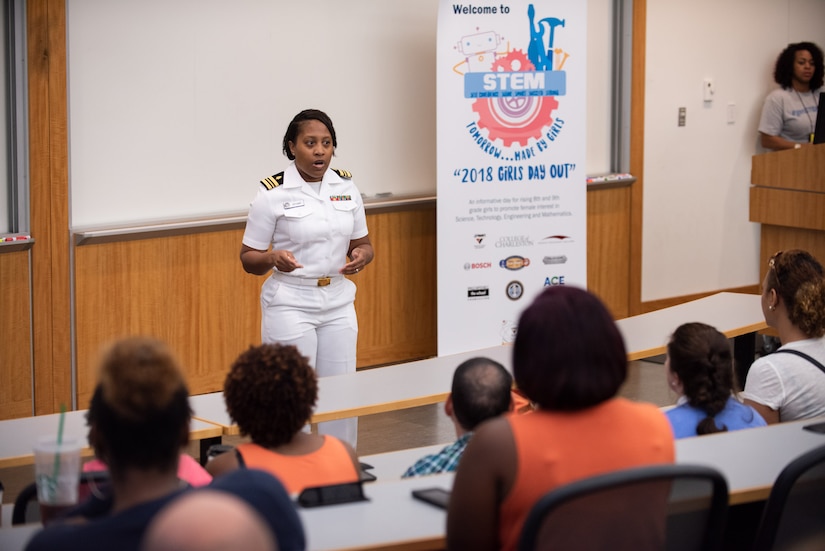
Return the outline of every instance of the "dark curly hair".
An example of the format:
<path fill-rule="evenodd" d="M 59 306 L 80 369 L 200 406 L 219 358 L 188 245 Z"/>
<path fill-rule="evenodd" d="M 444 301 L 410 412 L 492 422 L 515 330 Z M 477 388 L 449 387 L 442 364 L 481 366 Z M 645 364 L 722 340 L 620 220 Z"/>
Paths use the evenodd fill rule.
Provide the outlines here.
<path fill-rule="evenodd" d="M 724 409 L 732 393 L 734 380 L 733 371 L 733 358 L 730 344 L 726 336 L 713 327 L 702 323 L 687 323 L 678 327 L 671 337 L 667 347 L 670 369 L 678 376 L 689 404 L 705 412 L 707 417 L 699 422 L 696 429 L 698 435 L 727 431 L 727 426 L 717 427 L 714 417 Z"/>
<path fill-rule="evenodd" d="M 294 436 L 310 419 L 317 399 L 318 390 L 317 377 L 307 358 L 301 355 L 295 345 L 263 344 L 251 347 L 237 358 L 227 375 L 224 385 L 224 397 L 229 414 L 239 426 L 241 434 L 250 436 L 253 442 L 263 447 L 272 448 L 288 443 Z"/>
<path fill-rule="evenodd" d="M 325 125 L 331 134 L 333 147 L 337 149 L 337 140 L 336 133 L 331 119 L 325 112 L 315 109 L 308 109 L 302 111 L 295 116 L 289 124 L 284 136 L 282 146 L 283 152 L 289 160 L 294 160 L 295 158 L 290 149 L 289 142 L 295 143 L 300 132 L 301 126 L 306 122 L 312 120 L 316 120 Z"/>
<path fill-rule="evenodd" d="M 825 335 L 825 282 L 822 265 L 808 252 L 800 249 L 794 249 L 777 253 L 770 259 L 766 282 L 765 291 L 774 290 L 784 303 L 791 323 L 800 329 L 810 338 L 817 338 Z"/>
<path fill-rule="evenodd" d="M 814 72 L 810 82 L 811 91 L 823 87 L 823 77 L 825 73 L 823 66 L 823 52 L 817 45 L 811 42 L 800 42 L 790 44 L 781 52 L 777 59 L 774 72 L 774 78 L 775 82 L 787 90 L 792 87 L 793 72 L 796 53 L 799 51 L 807 51 L 811 54 L 814 66 Z"/>
<path fill-rule="evenodd" d="M 627 358 L 623 339 L 611 315 L 599 298 L 585 290 L 569 286 L 547 287 L 520 316 L 513 352 L 513 372 L 517 387 L 532 401 L 545 410 L 564 411 L 578 411 L 601 403 L 615 396 L 627 376 Z"/>

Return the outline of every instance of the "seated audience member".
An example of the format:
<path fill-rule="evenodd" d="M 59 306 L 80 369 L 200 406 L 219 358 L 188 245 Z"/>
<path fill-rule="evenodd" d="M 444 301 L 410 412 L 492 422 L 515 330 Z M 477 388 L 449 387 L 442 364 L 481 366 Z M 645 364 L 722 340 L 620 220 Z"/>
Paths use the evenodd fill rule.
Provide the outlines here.
<path fill-rule="evenodd" d="M 701 323 L 687 323 L 678 327 L 671 337 L 667 347 L 667 358 L 665 363 L 669 385 L 678 396 L 676 407 L 666 412 L 676 438 L 681 438 L 754 427 L 765 426 L 766 422 L 753 408 L 739 402 L 734 395 L 733 357 L 727 337 L 711 326 Z"/>
<path fill-rule="evenodd" d="M 253 551 L 258 550 L 279 549 L 283 551 L 302 551 L 307 547 L 301 522 L 294 505 L 282 484 L 269 473 L 252 469 L 239 469 L 221 477 L 208 486 L 189 492 L 160 511 L 149 526 L 143 544 L 144 551 L 185 550 L 195 551 L 244 549 Z"/>
<path fill-rule="evenodd" d="M 462 454 L 475 428 L 484 421 L 498 416 L 512 409 L 511 391 L 512 377 L 501 364 L 488 358 L 478 357 L 467 360 L 459 365 L 454 373 L 451 391 L 444 405 L 446 415 L 451 418 L 455 427 L 457 440 L 436 453 L 425 456 L 409 467 L 402 477 L 408 477 L 454 471 L 457 467 Z"/>
<path fill-rule="evenodd" d="M 742 396 L 746 404 L 753 406 L 769 424 L 785 421 L 825 416 L 825 313 L 825 282 L 822 265 L 808 252 L 796 249 L 777 253 L 769 260 L 769 268 L 763 282 L 762 308 L 767 324 L 778 332 L 782 346 L 773 353 L 759 358 L 750 367 Z"/>
<path fill-rule="evenodd" d="M 513 372 L 517 386 L 538 408 L 528 415 L 507 414 L 488 421 L 476 430 L 465 451 L 456 473 L 447 515 L 447 547 L 456 550 L 515 549 L 526 516 L 538 499 L 549 491 L 569 482 L 616 470 L 653 464 L 672 463 L 674 459 L 674 443 L 672 431 L 665 415 L 652 404 L 635 403 L 615 396 L 627 375 L 626 351 L 621 335 L 609 313 L 599 299 L 586 291 L 568 286 L 546 288 L 521 315 L 513 350 Z"/>
<path fill-rule="evenodd" d="M 208 486 L 194 491 L 214 490 L 228 493 L 240 498 L 258 512 L 267 523 L 275 537 L 278 548 L 282 551 L 303 551 L 306 547 L 305 534 L 295 505 L 281 481 L 268 472 L 255 469 L 238 469 L 213 480 Z"/>
<path fill-rule="evenodd" d="M 68 512 L 65 518 L 52 524 L 34 536 L 26 548 L 31 551 L 56 549 L 89 551 L 117 549 L 121 551 L 137 550 L 144 530 L 156 512 L 186 489 L 177 478 L 178 462 L 182 447 L 188 443 L 190 418 L 187 387 L 178 362 L 165 344 L 150 338 L 133 337 L 118 341 L 104 354 L 88 414 L 89 441 L 97 456 L 108 465 L 110 476 L 109 495 L 102 497 L 92 496 L 90 500 Z"/>
<path fill-rule="evenodd" d="M 266 523 L 255 510 L 241 500 L 229 494 L 207 490 L 188 493 L 170 504 L 157 514 L 149 526 L 142 547 L 143 551 L 229 551 L 240 549 L 247 551 L 275 551 L 277 547 L 274 537 Z"/>
<path fill-rule="evenodd" d="M 299 353 L 295 346 L 274 343 L 251 347 L 237 358 L 225 380 L 224 393 L 227 409 L 231 417 L 239 426 L 241 434 L 250 436 L 252 441 L 238 446 L 233 450 L 217 456 L 207 464 L 207 470 L 215 477 L 239 468 L 256 468 L 272 473 L 281 481 L 290 493 L 298 493 L 307 487 L 359 481 L 360 466 L 354 451 L 349 445 L 332 436 L 303 432 L 302 428 L 309 422 L 317 397 L 317 377 L 307 359 Z"/>
<path fill-rule="evenodd" d="M 25 549 L 32 551 L 60 549 L 84 551 L 107 550 L 129 551 L 138 549 L 147 526 L 162 508 L 192 488 L 178 479 L 178 463 L 182 447 L 188 443 L 191 412 L 188 400 L 188 390 L 179 364 L 167 346 L 158 340 L 145 337 L 131 337 L 116 342 L 104 353 L 99 370 L 98 381 L 88 410 L 89 441 L 97 457 L 108 466 L 110 480 L 102 495 L 93 493 L 89 500 L 81 504 L 34 536 Z M 305 547 L 304 533 L 294 506 L 282 485 L 268 473 L 250 470 L 213 482 L 208 488 L 233 494 L 247 502 L 269 522 L 281 550 L 302 551 Z"/>

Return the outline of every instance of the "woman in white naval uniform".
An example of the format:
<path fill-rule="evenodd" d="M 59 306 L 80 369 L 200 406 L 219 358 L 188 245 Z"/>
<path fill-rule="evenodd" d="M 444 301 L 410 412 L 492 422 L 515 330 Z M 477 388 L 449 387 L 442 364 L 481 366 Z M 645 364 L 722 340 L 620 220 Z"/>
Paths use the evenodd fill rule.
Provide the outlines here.
<path fill-rule="evenodd" d="M 374 253 L 369 237 L 362 199 L 348 172 L 328 168 L 338 142 L 332 122 L 326 114 L 317 110 L 305 110 L 295 116 L 289 125 L 283 140 L 283 152 L 292 162 L 284 172 L 265 179 L 249 210 L 240 257 L 245 271 L 259 275 L 271 274 L 261 288 L 262 342 L 293 344 L 307 357 L 320 377 L 354 372 L 356 367 L 356 349 L 358 326 L 354 306 L 356 286 L 343 275 L 357 274 L 373 259 Z M 357 418 L 319 423 L 319 432 L 333 435 L 356 447 Z"/>

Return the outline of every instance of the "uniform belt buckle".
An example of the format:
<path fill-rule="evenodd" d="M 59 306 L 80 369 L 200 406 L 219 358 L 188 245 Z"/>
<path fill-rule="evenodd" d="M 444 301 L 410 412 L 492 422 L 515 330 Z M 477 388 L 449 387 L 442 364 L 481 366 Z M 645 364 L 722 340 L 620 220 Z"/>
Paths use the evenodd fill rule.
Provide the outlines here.
<path fill-rule="evenodd" d="M 317 280 L 317 285 L 318 287 L 322 287 L 330 285 L 331 281 L 331 277 L 322 277 Z"/>

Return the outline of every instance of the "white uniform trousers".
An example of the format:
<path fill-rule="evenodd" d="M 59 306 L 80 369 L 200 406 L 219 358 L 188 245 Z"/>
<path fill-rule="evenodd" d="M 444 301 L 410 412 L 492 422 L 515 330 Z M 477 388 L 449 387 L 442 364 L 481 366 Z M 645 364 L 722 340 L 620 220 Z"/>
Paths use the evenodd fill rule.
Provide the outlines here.
<path fill-rule="evenodd" d="M 306 356 L 319 377 L 354 373 L 356 369 L 356 352 L 358 327 L 354 304 L 356 285 L 342 276 L 334 276 L 331 284 L 321 287 L 308 283 L 317 280 L 308 280 L 299 285 L 294 277 L 284 277 L 276 273 L 265 282 L 261 295 L 262 317 L 262 342 L 296 345 L 302 355 Z M 332 435 L 356 447 L 357 441 L 357 417 L 317 424 L 319 433 Z"/>

